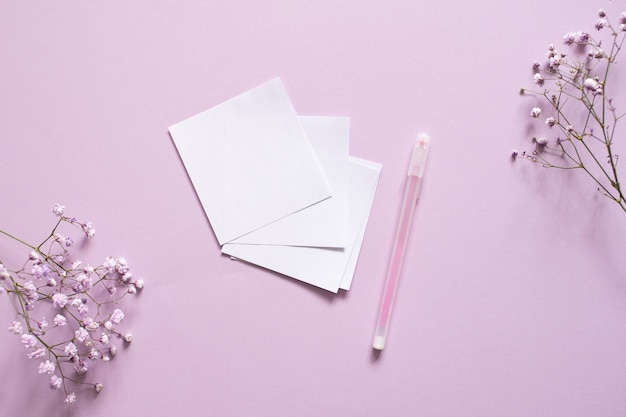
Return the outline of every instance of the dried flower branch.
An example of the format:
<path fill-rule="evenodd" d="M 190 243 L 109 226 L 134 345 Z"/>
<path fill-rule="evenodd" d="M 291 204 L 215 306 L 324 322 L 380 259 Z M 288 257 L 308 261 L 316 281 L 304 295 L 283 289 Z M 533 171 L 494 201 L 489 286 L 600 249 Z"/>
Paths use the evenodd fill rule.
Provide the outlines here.
<path fill-rule="evenodd" d="M 107 362 L 113 358 L 119 350 L 113 340 L 119 338 L 125 343 L 131 343 L 132 334 L 118 329 L 125 316 L 120 306 L 122 299 L 134 294 L 144 286 L 144 281 L 134 279 L 125 259 L 107 257 L 101 265 L 93 267 L 71 258 L 70 250 L 74 245 L 74 240 L 59 233 L 60 227 L 66 223 L 79 228 L 88 240 L 94 236 L 95 230 L 90 222 L 84 222 L 65 216 L 64 206 L 54 205 L 53 212 L 59 219 L 47 238 L 39 246 L 32 245 L 0 229 L 1 234 L 26 246 L 30 252 L 25 262 L 18 269 L 10 269 L 0 260 L 0 293 L 7 293 L 15 309 L 15 320 L 10 323 L 8 331 L 18 336 L 30 359 L 39 360 L 38 373 L 48 376 L 51 389 L 62 389 L 65 395 L 65 403 L 72 404 L 77 400 L 72 385 L 90 385 L 97 393 L 103 389 L 102 383 L 86 381 L 85 374 L 98 364 Z M 52 318 L 50 323 L 46 317 Z"/>
<path fill-rule="evenodd" d="M 579 169 L 585 172 L 594 182 L 600 192 L 617 203 L 626 212 L 626 191 L 620 182 L 617 169 L 619 158 L 615 148 L 618 123 L 626 113 L 618 114 L 610 94 L 615 94 L 610 85 L 610 77 L 626 37 L 626 11 L 619 15 L 619 27 L 614 27 L 604 11 L 599 10 L 595 28 L 611 38 L 608 47 L 587 32 L 571 32 L 564 35 L 563 42 L 574 55 L 575 59 L 571 61 L 552 44 L 548 47 L 546 63 L 536 61 L 533 65 L 533 83 L 542 88 L 537 90 L 523 88 L 519 91 L 524 95 L 538 96 L 545 105 L 545 110 L 538 106 L 531 109 L 530 116 L 535 119 L 542 120 L 549 131 L 555 131 L 553 141 L 542 135 L 533 136 L 534 149 L 530 152 L 513 150 L 512 155 L 514 159 L 520 157 L 539 163 L 548 168 Z"/>

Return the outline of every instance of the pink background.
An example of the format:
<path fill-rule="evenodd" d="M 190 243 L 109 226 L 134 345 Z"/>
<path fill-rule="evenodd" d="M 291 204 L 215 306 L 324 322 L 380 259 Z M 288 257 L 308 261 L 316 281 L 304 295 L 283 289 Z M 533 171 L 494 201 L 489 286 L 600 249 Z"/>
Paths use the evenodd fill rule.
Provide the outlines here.
<path fill-rule="evenodd" d="M 519 97 L 518 88 L 531 83 L 531 62 L 544 58 L 548 42 L 559 45 L 565 31 L 593 30 L 597 10 L 603 6 L 615 21 L 626 4 L 614 1 L 497 1 L 333 0 L 17 1 L 0 2 L 0 227 L 30 239 L 39 239 L 53 223 L 52 204 L 62 202 L 70 214 L 92 220 L 98 232 L 90 247 L 96 256 L 124 256 L 147 284 L 128 318 L 136 340 L 100 373 L 106 388 L 96 400 L 84 396 L 73 410 L 63 405 L 59 392 L 51 392 L 15 337 L 1 330 L 0 413 L 4 416 L 45 415 L 240 416 L 626 416 L 626 271 L 623 257 L 626 216 L 576 172 L 555 172 L 508 158 L 512 148 L 527 149 L 530 101 Z M 167 132 L 171 125 L 279 75 L 299 114 L 351 117 L 351 154 L 384 164 L 352 289 L 337 296 L 220 255 L 220 250 Z M 418 207 L 386 350 L 376 357 L 371 348 L 375 320 L 412 141 L 423 130 L 433 137 L 425 187 Z M 6 297 L 0 298 L 0 324 L 13 319 Z"/>

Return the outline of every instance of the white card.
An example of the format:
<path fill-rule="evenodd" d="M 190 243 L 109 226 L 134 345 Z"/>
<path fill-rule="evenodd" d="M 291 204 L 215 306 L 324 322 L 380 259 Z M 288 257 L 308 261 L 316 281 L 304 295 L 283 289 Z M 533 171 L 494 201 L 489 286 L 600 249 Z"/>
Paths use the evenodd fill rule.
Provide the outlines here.
<path fill-rule="evenodd" d="M 232 241 L 229 243 L 258 244 L 341 248 L 345 246 L 347 226 L 350 163 L 348 159 L 349 149 L 349 118 L 339 117 L 305 117 L 301 116 L 300 119 L 309 140 L 325 173 L 332 191 L 332 197 L 305 209 L 297 212 Z"/>
<path fill-rule="evenodd" d="M 349 217 L 346 249 L 265 245 L 225 244 L 222 248 L 222 252 L 238 259 L 258 265 L 332 292 L 337 292 L 341 285 L 349 287 L 360 248 L 363 233 L 367 224 L 367 218 L 378 182 L 381 168 L 379 164 L 360 161 L 351 157 L 350 172 Z"/>
<path fill-rule="evenodd" d="M 205 212 L 220 244 L 228 242 L 330 197 L 331 191 L 325 175 L 280 80 L 275 79 L 173 126 L 168 128 Z"/>

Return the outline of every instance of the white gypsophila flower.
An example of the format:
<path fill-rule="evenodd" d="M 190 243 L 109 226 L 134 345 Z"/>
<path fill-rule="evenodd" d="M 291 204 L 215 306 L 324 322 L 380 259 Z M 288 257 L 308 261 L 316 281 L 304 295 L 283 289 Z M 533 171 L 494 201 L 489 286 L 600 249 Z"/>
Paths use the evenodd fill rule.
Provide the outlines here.
<path fill-rule="evenodd" d="M 61 388 L 62 384 L 62 378 L 57 376 L 58 375 L 53 375 L 50 377 L 49 384 L 50 388 L 54 390 L 57 390 Z"/>
<path fill-rule="evenodd" d="M 136 288 L 140 290 L 144 288 L 145 284 L 144 280 L 142 279 L 138 279 L 135 284 Z"/>
<path fill-rule="evenodd" d="M 70 342 L 65 346 L 64 351 L 64 353 L 69 356 L 72 357 L 74 357 L 78 355 L 78 349 L 76 345 L 72 342 Z"/>
<path fill-rule="evenodd" d="M 128 332 L 129 333 L 125 333 L 122 337 L 125 342 L 130 343 L 132 341 L 133 337 L 132 333 Z"/>
<path fill-rule="evenodd" d="M 59 217 L 63 216 L 65 208 L 65 206 L 59 204 L 55 204 L 52 210 L 55 215 Z"/>
<path fill-rule="evenodd" d="M 21 337 L 21 342 L 24 346 L 26 349 L 30 349 L 36 346 L 37 342 L 37 340 L 35 336 L 31 334 L 22 334 Z"/>
<path fill-rule="evenodd" d="M 118 308 L 113 311 L 111 315 L 110 321 L 115 324 L 119 324 L 123 320 L 125 316 L 122 310 Z"/>
<path fill-rule="evenodd" d="M 89 335 L 86 329 L 82 327 L 81 327 L 75 331 L 75 336 L 76 340 L 82 343 L 84 343 L 89 339 Z"/>
<path fill-rule="evenodd" d="M 545 123 L 547 126 L 552 127 L 556 124 L 556 119 L 553 117 L 548 117 L 547 119 L 546 117 Z"/>
<path fill-rule="evenodd" d="M 45 355 L 46 351 L 47 350 L 43 348 L 39 348 L 34 350 L 27 355 L 29 359 L 36 359 L 41 358 Z"/>
<path fill-rule="evenodd" d="M 103 388 L 103 384 L 101 383 L 96 383 L 95 385 L 94 383 L 94 388 L 96 392 L 96 393 L 100 393 L 101 392 Z"/>
<path fill-rule="evenodd" d="M 74 404 L 76 401 L 76 394 L 73 392 L 72 392 L 68 394 L 67 395 L 64 402 L 67 404 Z"/>
<path fill-rule="evenodd" d="M 544 146 L 548 144 L 548 139 L 545 137 L 538 137 L 536 138 L 535 139 L 535 143 L 536 141 L 537 145 Z"/>
<path fill-rule="evenodd" d="M 66 306 L 68 299 L 67 295 L 63 293 L 57 293 L 52 296 L 53 306 L 60 309 Z"/>
<path fill-rule="evenodd" d="M 67 324 L 67 320 L 63 315 L 59 314 L 58 314 L 54 317 L 53 321 L 54 325 L 60 327 L 64 326 Z"/>
<path fill-rule="evenodd" d="M 38 372 L 41 374 L 45 374 L 50 375 L 54 374 L 56 367 L 54 363 L 49 360 L 40 363 L 39 366 Z"/>
<path fill-rule="evenodd" d="M 532 108 L 530 113 L 531 117 L 536 118 L 537 118 L 540 116 L 541 112 L 541 108 L 537 107 L 533 107 L 535 108 Z"/>
<path fill-rule="evenodd" d="M 583 85 L 587 90 L 596 91 L 602 86 L 600 84 L 596 79 L 592 78 L 588 78 L 584 80 Z"/>
<path fill-rule="evenodd" d="M 12 321 L 9 326 L 8 329 L 8 331 L 14 334 L 20 334 L 23 332 L 23 328 L 20 322 L 16 321 Z"/>

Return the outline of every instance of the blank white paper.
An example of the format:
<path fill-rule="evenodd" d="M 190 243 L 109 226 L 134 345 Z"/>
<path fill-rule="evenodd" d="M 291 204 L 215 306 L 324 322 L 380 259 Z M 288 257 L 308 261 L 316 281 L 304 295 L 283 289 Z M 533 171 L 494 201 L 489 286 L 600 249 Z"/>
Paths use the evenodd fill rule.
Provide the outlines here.
<path fill-rule="evenodd" d="M 332 195 L 325 175 L 280 80 L 275 79 L 177 124 L 169 128 L 170 133 L 217 239 L 221 245 L 326 199 Z"/>
<path fill-rule="evenodd" d="M 381 169 L 381 165 L 351 158 L 350 169 L 350 182 L 347 244 L 344 249 L 266 245 L 226 244 L 222 247 L 222 252 L 240 260 L 255 264 L 318 287 L 336 293 L 342 284 L 349 288 L 360 249 L 361 242 L 367 223 L 368 214 L 372 204 Z"/>
<path fill-rule="evenodd" d="M 349 118 L 338 117 L 299 116 L 308 138 L 325 173 L 332 192 L 332 197 L 283 218 L 232 241 L 229 243 L 257 244 L 341 248 L 346 245 L 350 164 L 349 159 Z"/>

